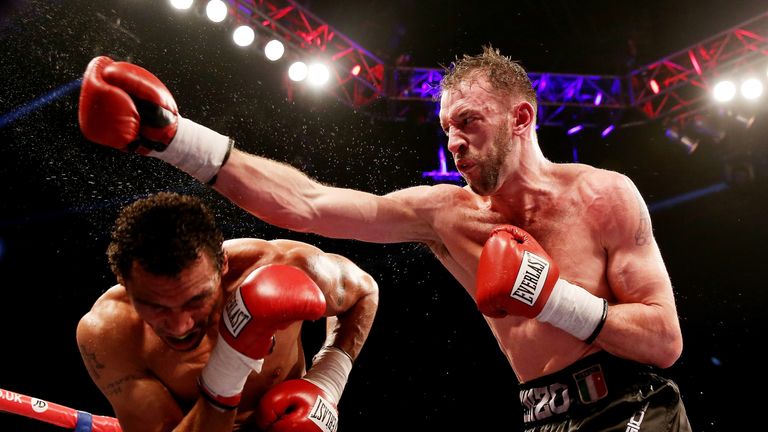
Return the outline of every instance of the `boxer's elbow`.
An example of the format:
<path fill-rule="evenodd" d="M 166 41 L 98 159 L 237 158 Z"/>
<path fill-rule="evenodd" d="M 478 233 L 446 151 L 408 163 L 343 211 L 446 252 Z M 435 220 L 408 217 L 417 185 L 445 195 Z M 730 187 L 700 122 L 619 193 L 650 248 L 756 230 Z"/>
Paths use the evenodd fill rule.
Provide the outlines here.
<path fill-rule="evenodd" d="M 655 352 L 656 353 L 654 361 L 655 366 L 664 369 L 673 366 L 681 356 L 683 348 L 683 342 L 681 332 L 679 326 L 674 324 L 668 326 L 662 331 L 663 335 L 657 339 L 660 341 Z"/>
<path fill-rule="evenodd" d="M 364 311 L 364 315 L 368 316 L 371 323 L 378 309 L 379 301 L 379 286 L 375 279 L 366 273 L 365 272 L 358 282 L 358 294 L 357 305 Z"/>
<path fill-rule="evenodd" d="M 366 285 L 366 295 L 369 301 L 372 305 L 374 311 L 378 309 L 379 301 L 379 285 L 373 277 L 366 275 L 367 277 L 365 285 Z"/>

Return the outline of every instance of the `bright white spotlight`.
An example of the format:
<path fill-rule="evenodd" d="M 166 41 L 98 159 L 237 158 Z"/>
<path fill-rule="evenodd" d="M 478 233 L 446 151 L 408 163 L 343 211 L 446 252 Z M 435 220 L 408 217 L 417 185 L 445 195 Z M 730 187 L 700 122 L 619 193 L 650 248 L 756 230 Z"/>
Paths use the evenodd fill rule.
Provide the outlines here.
<path fill-rule="evenodd" d="M 193 0 L 170 0 L 171 5 L 175 8 L 178 9 L 183 10 L 188 9 L 192 6 Z"/>
<path fill-rule="evenodd" d="M 274 61 L 279 60 L 283 56 L 285 49 L 283 43 L 278 40 L 274 39 L 266 44 L 264 49 L 265 55 L 269 60 Z"/>
<path fill-rule="evenodd" d="M 298 61 L 292 64 L 289 68 L 288 73 L 289 78 L 293 81 L 297 82 L 302 81 L 307 78 L 308 70 L 307 66 L 304 62 Z"/>
<path fill-rule="evenodd" d="M 727 102 L 732 100 L 735 96 L 736 92 L 736 88 L 734 82 L 727 80 L 718 82 L 713 89 L 713 96 L 716 101 L 721 102 Z"/>
<path fill-rule="evenodd" d="M 218 23 L 223 21 L 227 16 L 228 11 L 227 6 L 222 0 L 212 0 L 207 3 L 206 9 L 206 14 L 211 21 Z"/>
<path fill-rule="evenodd" d="M 243 47 L 251 45 L 255 39 L 255 33 L 253 29 L 245 25 L 243 25 L 236 28 L 233 34 L 233 39 L 236 44 Z"/>
<path fill-rule="evenodd" d="M 318 86 L 325 84 L 330 78 L 330 73 L 326 65 L 319 63 L 315 63 L 310 65 L 308 71 L 308 79 L 311 84 Z"/>
<path fill-rule="evenodd" d="M 751 100 L 757 99 L 762 95 L 763 91 L 763 85 L 761 81 L 755 78 L 750 78 L 741 83 L 741 93 L 744 98 Z"/>

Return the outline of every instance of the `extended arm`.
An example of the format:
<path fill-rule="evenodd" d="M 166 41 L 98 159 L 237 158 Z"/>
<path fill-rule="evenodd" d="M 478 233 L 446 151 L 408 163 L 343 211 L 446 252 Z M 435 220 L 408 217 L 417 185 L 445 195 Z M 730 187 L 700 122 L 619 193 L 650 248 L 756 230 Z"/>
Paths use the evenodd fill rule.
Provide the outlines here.
<path fill-rule="evenodd" d="M 79 113 L 80 128 L 85 136 L 92 141 L 124 151 L 130 151 L 158 158 L 173 165 L 204 183 L 214 186 L 216 190 L 244 209 L 269 223 L 296 231 L 311 232 L 333 238 L 346 238 L 385 243 L 430 240 L 432 235 L 428 225 L 409 204 L 416 201 L 405 200 L 422 189 L 404 194 L 391 194 L 384 197 L 360 191 L 325 186 L 287 165 L 237 150 L 229 138 L 181 116 L 170 92 L 159 79 L 141 67 L 101 56 L 92 60 L 85 72 L 80 98 Z"/>
<path fill-rule="evenodd" d="M 305 174 L 291 166 L 233 149 L 228 161 L 221 169 L 213 186 L 216 190 L 250 213 L 271 224 L 296 231 L 314 233 L 333 238 L 346 238 L 381 243 L 419 241 L 428 236 L 427 228 L 414 211 L 400 198 L 401 194 L 391 194 L 387 196 L 380 196 L 358 190 L 326 186 L 310 178 Z"/>

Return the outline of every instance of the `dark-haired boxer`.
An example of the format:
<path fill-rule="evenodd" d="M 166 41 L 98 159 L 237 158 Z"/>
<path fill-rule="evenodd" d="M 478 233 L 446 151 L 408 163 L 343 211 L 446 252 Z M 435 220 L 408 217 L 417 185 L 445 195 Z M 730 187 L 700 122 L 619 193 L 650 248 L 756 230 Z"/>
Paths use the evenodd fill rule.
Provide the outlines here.
<path fill-rule="evenodd" d="M 123 209 L 116 222 L 108 250 L 109 263 L 119 283 L 103 294 L 78 324 L 77 339 L 84 362 L 94 382 L 110 402 L 124 432 L 249 430 L 319 432 L 336 431 L 338 423 L 337 406 L 354 362 L 369 333 L 378 304 L 378 287 L 371 277 L 347 259 L 296 241 L 280 240 L 240 239 L 224 241 L 211 212 L 196 198 L 169 193 L 162 193 L 136 201 Z M 300 333 L 303 320 L 315 320 L 326 316 L 327 335 L 323 348 L 314 356 L 311 368 L 307 372 Z"/>
<path fill-rule="evenodd" d="M 636 430 L 651 422 L 658 430 L 683 431 L 690 429 L 677 386 L 656 372 L 674 364 L 681 354 L 683 344 L 671 282 L 652 232 L 650 215 L 642 197 L 629 177 L 578 163 L 558 164 L 545 159 L 538 142 L 536 130 L 537 96 L 523 67 L 488 46 L 482 54 L 458 59 L 442 80 L 440 120 L 456 165 L 469 186 L 442 185 L 413 187 L 382 195 L 323 185 L 292 167 L 237 150 L 229 138 L 180 116 L 170 93 L 155 76 L 140 67 L 103 58 L 94 59 L 86 70 L 80 101 L 80 125 L 84 135 L 92 141 L 126 151 L 137 151 L 162 159 L 209 185 L 249 212 L 271 224 L 298 231 L 378 243 L 424 242 L 475 300 L 521 384 L 526 427 L 543 430 Z M 658 418 L 668 419 L 661 428 Z"/>

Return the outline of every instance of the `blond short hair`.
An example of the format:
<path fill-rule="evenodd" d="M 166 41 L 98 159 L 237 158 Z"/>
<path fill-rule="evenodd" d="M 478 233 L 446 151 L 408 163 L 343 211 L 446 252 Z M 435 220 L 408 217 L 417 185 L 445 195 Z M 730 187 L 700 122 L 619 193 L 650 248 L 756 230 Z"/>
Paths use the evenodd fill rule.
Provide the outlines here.
<path fill-rule="evenodd" d="M 532 104 L 535 111 L 537 107 L 537 98 L 528 74 L 518 62 L 500 54 L 499 50 L 489 45 L 485 45 L 481 54 L 472 56 L 466 54 L 452 63 L 451 67 L 446 68 L 446 72 L 440 83 L 441 92 L 457 89 L 462 83 L 476 79 L 480 76 L 484 76 L 492 86 L 494 90 L 498 90 L 505 95 L 513 97 L 519 96 Z"/>

